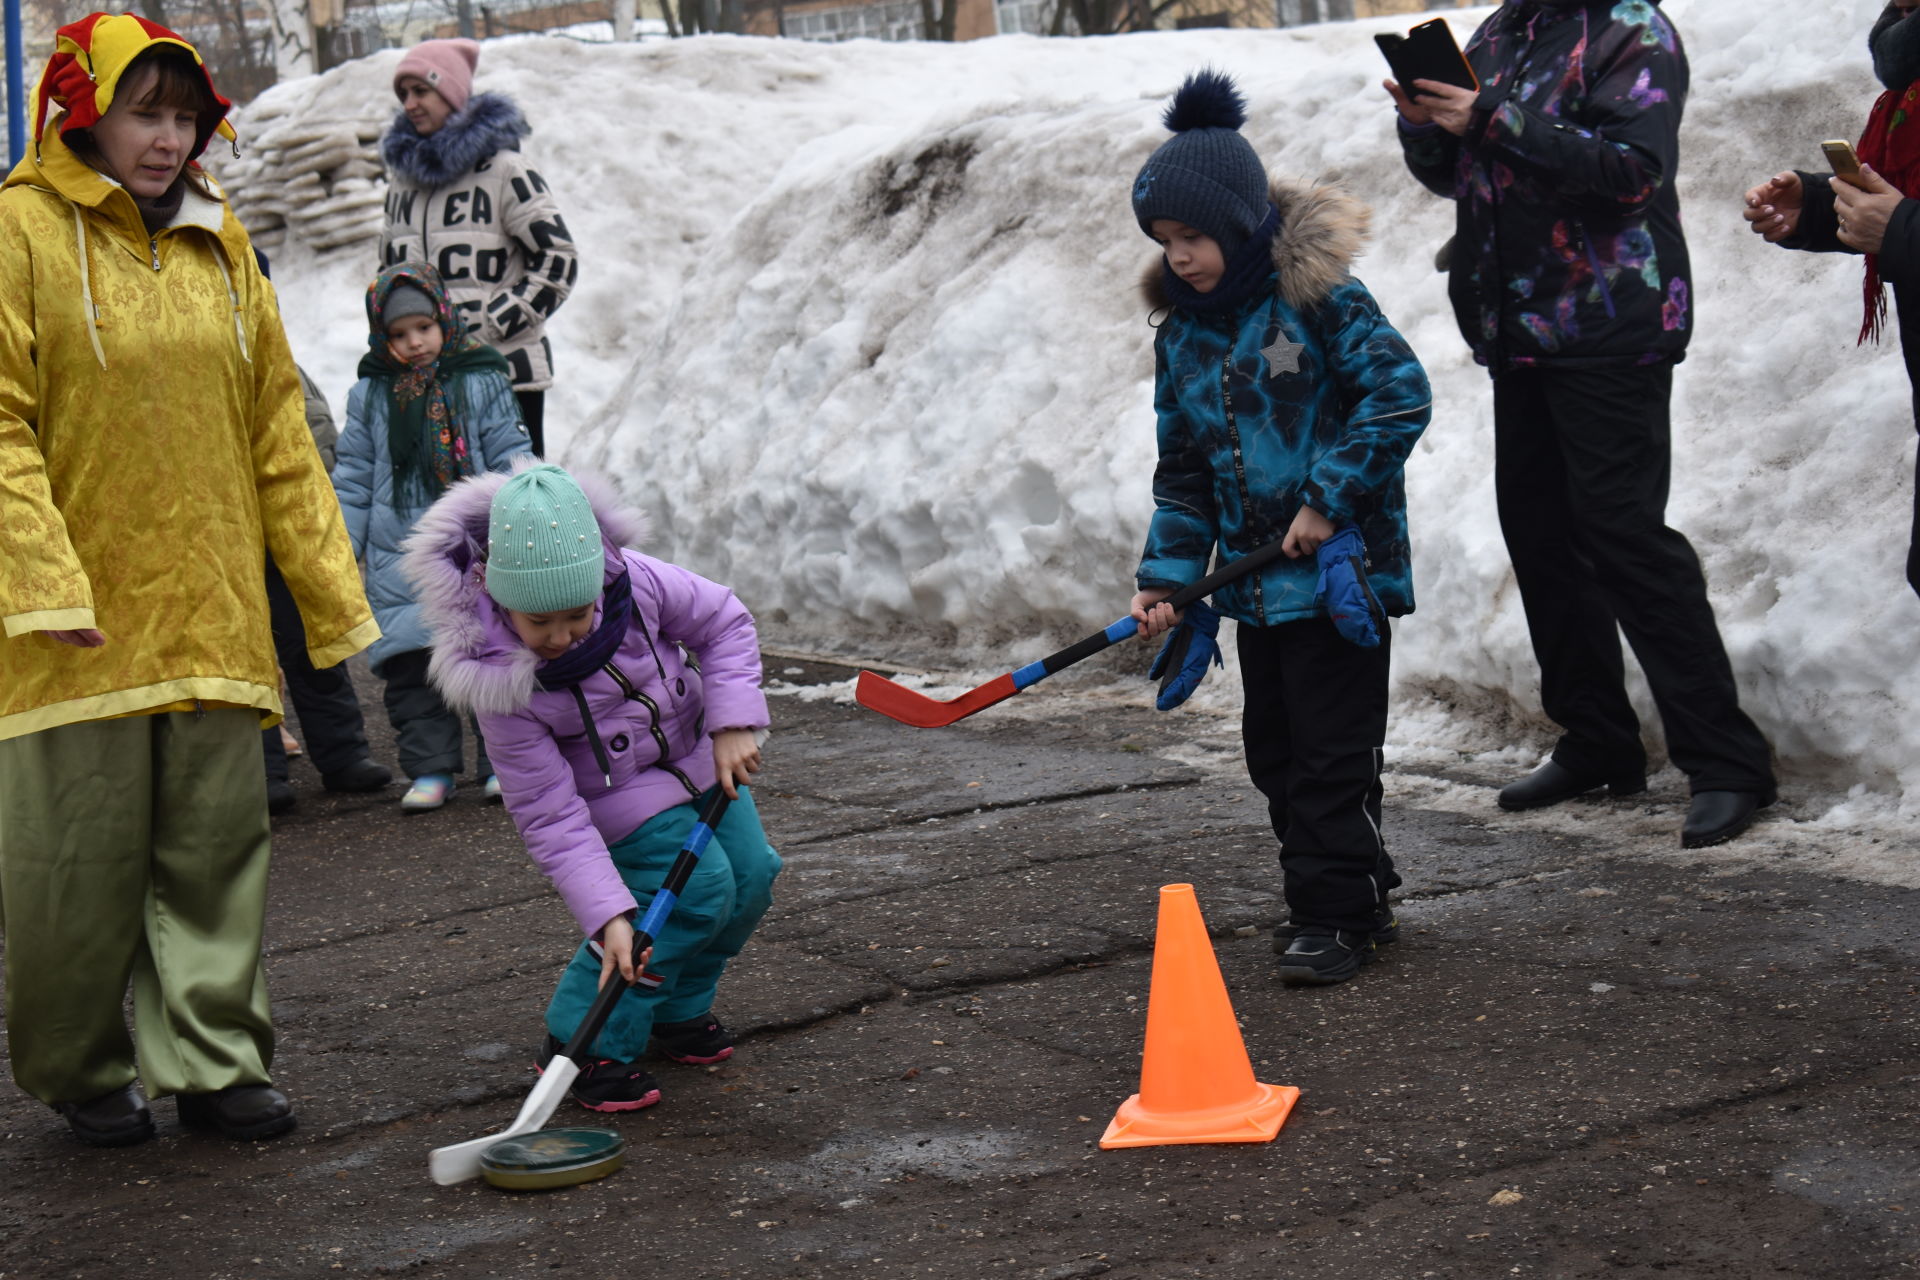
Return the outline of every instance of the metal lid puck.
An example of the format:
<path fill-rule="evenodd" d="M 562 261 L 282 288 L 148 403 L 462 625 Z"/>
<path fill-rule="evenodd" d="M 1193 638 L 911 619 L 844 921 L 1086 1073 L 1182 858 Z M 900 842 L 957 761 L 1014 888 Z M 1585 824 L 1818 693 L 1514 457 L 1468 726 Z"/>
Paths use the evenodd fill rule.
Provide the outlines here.
<path fill-rule="evenodd" d="M 619 1169 L 624 1162 L 624 1139 L 615 1131 L 577 1128 L 546 1130 L 502 1140 L 486 1148 L 481 1157 L 482 1174 L 490 1184 L 509 1189 L 541 1189 L 573 1185 L 603 1177 Z"/>

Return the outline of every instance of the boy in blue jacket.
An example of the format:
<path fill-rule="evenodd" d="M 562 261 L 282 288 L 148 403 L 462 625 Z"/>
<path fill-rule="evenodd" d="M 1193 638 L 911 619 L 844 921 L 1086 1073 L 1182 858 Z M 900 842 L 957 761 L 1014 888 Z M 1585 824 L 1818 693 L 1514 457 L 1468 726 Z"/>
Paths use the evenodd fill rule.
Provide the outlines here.
<path fill-rule="evenodd" d="M 1348 267 L 1365 242 L 1370 214 L 1340 191 L 1270 182 L 1240 127 L 1245 102 L 1228 77 L 1203 70 L 1183 84 L 1164 117 L 1175 136 L 1151 155 L 1132 186 L 1138 224 L 1165 250 L 1145 284 L 1160 323 L 1155 343 L 1159 461 L 1153 484 L 1155 506 L 1131 611 L 1149 638 L 1181 621 L 1164 598 L 1206 573 L 1210 557 L 1237 558 L 1279 538 L 1286 557 L 1223 588 L 1213 599 L 1235 621 L 1244 689 L 1243 736 L 1250 777 L 1267 799 L 1280 853 L 1290 919 L 1275 931 L 1281 978 L 1291 985 L 1344 982 L 1397 934 L 1386 894 L 1400 883 L 1380 833 L 1390 640 L 1386 618 L 1411 613 L 1413 602 L 1402 468 L 1429 419 L 1432 399 L 1422 366 Z M 1372 593 L 1372 615 L 1334 621 L 1322 592 L 1321 560 Z"/>

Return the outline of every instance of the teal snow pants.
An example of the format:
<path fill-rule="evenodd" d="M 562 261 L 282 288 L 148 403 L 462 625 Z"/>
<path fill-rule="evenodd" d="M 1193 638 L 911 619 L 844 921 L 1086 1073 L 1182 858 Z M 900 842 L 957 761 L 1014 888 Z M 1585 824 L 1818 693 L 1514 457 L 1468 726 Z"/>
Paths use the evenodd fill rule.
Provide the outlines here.
<path fill-rule="evenodd" d="M 654 945 L 648 971 L 665 979 L 658 988 L 633 987 L 620 999 L 591 1052 L 597 1057 L 630 1062 L 643 1056 L 654 1022 L 684 1022 L 710 1013 L 718 982 L 728 962 L 739 953 L 771 904 L 771 885 L 783 864 L 768 842 L 748 788 L 742 787 L 716 829 Z M 644 913 L 698 819 L 698 803 L 690 801 L 655 816 L 609 848 L 613 863 Z M 584 942 L 561 978 L 545 1016 L 549 1032 L 564 1043 L 577 1029 L 597 994 L 602 962 Z"/>

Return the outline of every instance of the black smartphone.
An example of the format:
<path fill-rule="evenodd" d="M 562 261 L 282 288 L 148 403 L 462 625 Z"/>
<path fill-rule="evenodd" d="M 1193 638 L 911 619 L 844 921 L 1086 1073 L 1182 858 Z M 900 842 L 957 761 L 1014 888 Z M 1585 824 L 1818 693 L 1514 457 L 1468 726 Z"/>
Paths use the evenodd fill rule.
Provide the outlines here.
<path fill-rule="evenodd" d="M 1424 79 L 1479 91 L 1479 81 L 1457 43 L 1446 20 L 1440 17 L 1418 25 L 1404 36 L 1394 33 L 1378 33 L 1375 38 L 1397 81 L 1410 97 L 1415 96 L 1414 81 Z"/>

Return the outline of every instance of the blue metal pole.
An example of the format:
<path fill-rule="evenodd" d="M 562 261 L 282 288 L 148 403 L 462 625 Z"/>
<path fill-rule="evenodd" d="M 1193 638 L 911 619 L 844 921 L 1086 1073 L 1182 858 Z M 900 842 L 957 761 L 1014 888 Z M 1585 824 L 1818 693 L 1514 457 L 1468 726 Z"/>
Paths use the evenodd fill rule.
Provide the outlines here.
<path fill-rule="evenodd" d="M 21 0 L 5 0 L 6 88 L 6 103 L 8 124 L 9 168 L 18 163 L 25 153 L 27 137 L 27 118 L 24 76 L 24 56 L 21 14 Z"/>

